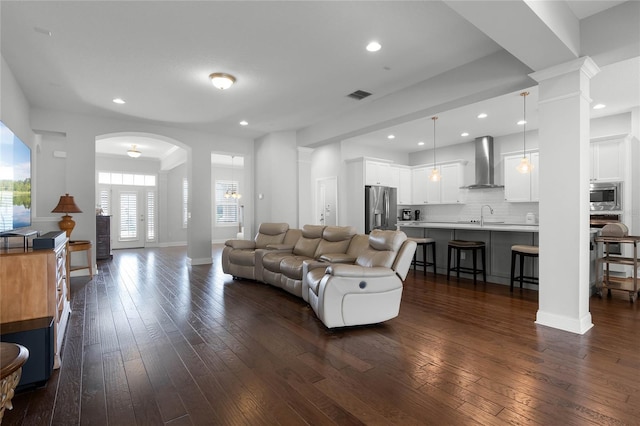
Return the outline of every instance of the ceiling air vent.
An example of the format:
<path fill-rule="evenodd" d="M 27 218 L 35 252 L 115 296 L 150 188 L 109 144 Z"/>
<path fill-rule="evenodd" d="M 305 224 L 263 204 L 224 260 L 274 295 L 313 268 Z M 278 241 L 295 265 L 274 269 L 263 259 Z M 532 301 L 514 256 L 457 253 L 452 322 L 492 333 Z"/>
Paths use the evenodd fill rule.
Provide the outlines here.
<path fill-rule="evenodd" d="M 347 96 L 353 99 L 360 100 L 372 95 L 371 93 L 361 90 L 357 90 Z"/>

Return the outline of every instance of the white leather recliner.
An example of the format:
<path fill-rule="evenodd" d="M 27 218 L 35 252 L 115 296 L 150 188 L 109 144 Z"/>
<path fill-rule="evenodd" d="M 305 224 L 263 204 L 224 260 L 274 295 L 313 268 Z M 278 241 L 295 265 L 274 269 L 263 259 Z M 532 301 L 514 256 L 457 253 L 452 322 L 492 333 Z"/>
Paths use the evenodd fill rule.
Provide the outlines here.
<path fill-rule="evenodd" d="M 319 319 L 329 328 L 377 323 L 391 319 L 397 316 L 399 312 L 404 280 L 409 270 L 416 247 L 416 242 L 407 239 L 407 235 L 400 231 L 373 230 L 369 236 L 369 247 L 359 255 L 354 264 L 333 264 L 327 267 L 320 264 L 311 262 L 306 265 L 303 288 L 308 289 L 308 301 Z"/>

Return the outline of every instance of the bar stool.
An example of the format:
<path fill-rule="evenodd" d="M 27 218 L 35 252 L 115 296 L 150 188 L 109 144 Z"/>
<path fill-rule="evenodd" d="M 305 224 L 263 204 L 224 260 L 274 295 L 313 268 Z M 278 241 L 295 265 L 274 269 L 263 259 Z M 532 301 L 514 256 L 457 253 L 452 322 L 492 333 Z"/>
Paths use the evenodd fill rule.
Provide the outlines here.
<path fill-rule="evenodd" d="M 415 272 L 418 266 L 422 266 L 424 275 L 426 276 L 427 268 L 429 266 L 433 266 L 434 274 L 436 274 L 436 263 L 435 240 L 432 238 L 419 238 L 411 237 L 407 240 L 416 241 L 417 247 L 413 257 L 412 266 Z M 432 261 L 430 262 L 427 261 L 427 251 L 428 247 L 431 247 Z M 417 260 L 418 248 L 422 246 L 422 260 Z"/>
<path fill-rule="evenodd" d="M 476 283 L 476 275 L 482 273 L 485 284 L 486 281 L 485 243 L 480 241 L 451 240 L 448 244 L 447 277 L 449 281 L 450 273 L 452 271 L 456 271 L 458 279 L 460 276 L 460 272 L 473 274 L 474 286 Z M 464 267 L 460 266 L 461 252 L 467 250 L 471 251 L 473 264 L 473 268 Z M 479 250 L 481 254 L 482 269 L 477 269 L 477 253 Z M 456 258 L 456 267 L 451 267 L 451 257 L 452 252 L 455 252 Z"/>
<path fill-rule="evenodd" d="M 521 289 L 523 287 L 523 283 L 526 283 L 538 285 L 538 278 L 534 276 L 524 276 L 524 259 L 527 257 L 532 258 L 532 263 L 534 262 L 533 259 L 539 256 L 539 246 L 521 245 L 513 245 L 511 248 L 512 252 L 511 261 L 510 290 L 512 293 L 514 286 L 514 281 L 519 280 Z M 520 275 L 515 278 L 515 266 L 517 258 L 519 259 Z"/>

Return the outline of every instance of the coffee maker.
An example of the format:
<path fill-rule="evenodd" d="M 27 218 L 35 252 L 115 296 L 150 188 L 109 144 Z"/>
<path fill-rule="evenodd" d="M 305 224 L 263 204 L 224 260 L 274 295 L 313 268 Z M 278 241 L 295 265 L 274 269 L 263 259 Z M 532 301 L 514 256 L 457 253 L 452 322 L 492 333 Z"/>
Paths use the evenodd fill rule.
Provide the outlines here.
<path fill-rule="evenodd" d="M 421 212 L 420 210 L 415 210 L 414 215 L 415 213 L 415 217 L 414 219 L 415 221 L 419 221 L 420 220 L 420 216 Z"/>
<path fill-rule="evenodd" d="M 409 209 L 402 209 L 402 211 L 401 220 L 406 221 L 412 220 L 411 219 L 411 210 Z"/>

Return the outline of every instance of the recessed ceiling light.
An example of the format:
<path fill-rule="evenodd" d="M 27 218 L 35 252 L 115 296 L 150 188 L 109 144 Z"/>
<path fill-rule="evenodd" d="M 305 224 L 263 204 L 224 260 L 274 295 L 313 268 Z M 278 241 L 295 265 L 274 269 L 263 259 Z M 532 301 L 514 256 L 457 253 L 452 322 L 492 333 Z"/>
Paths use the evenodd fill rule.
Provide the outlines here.
<path fill-rule="evenodd" d="M 119 104 L 124 104 L 126 103 L 123 99 L 119 98 L 114 98 L 113 101 L 114 103 Z"/>
<path fill-rule="evenodd" d="M 380 43 L 376 41 L 372 41 L 366 46 L 366 50 L 370 52 L 376 52 L 380 50 L 381 48 L 381 47 Z"/>
<path fill-rule="evenodd" d="M 517 122 L 518 125 L 522 125 L 527 124 L 527 121 L 525 120 L 521 120 Z"/>
<path fill-rule="evenodd" d="M 481 113 L 476 117 L 480 119 L 485 118 L 488 116 L 486 113 Z"/>
<path fill-rule="evenodd" d="M 607 106 L 604 104 L 600 104 L 602 103 L 594 105 L 593 109 L 595 109 L 596 110 L 605 108 Z"/>
<path fill-rule="evenodd" d="M 391 139 L 395 139 L 395 135 L 391 134 L 386 137 L 391 140 Z"/>
<path fill-rule="evenodd" d="M 461 137 L 465 137 L 469 136 L 469 133 L 467 132 L 463 132 L 462 134 L 461 132 Z"/>
<path fill-rule="evenodd" d="M 49 30 L 45 28 L 39 27 L 35 26 L 37 27 L 34 27 L 34 31 L 41 34 L 51 37 L 52 36 L 52 32 Z"/>
<path fill-rule="evenodd" d="M 417 145 L 421 146 L 425 144 L 425 142 L 421 141 L 417 143 L 419 144 Z"/>
<path fill-rule="evenodd" d="M 238 123 L 242 126 L 247 126 L 249 124 L 248 121 L 244 120 L 243 120 Z"/>

